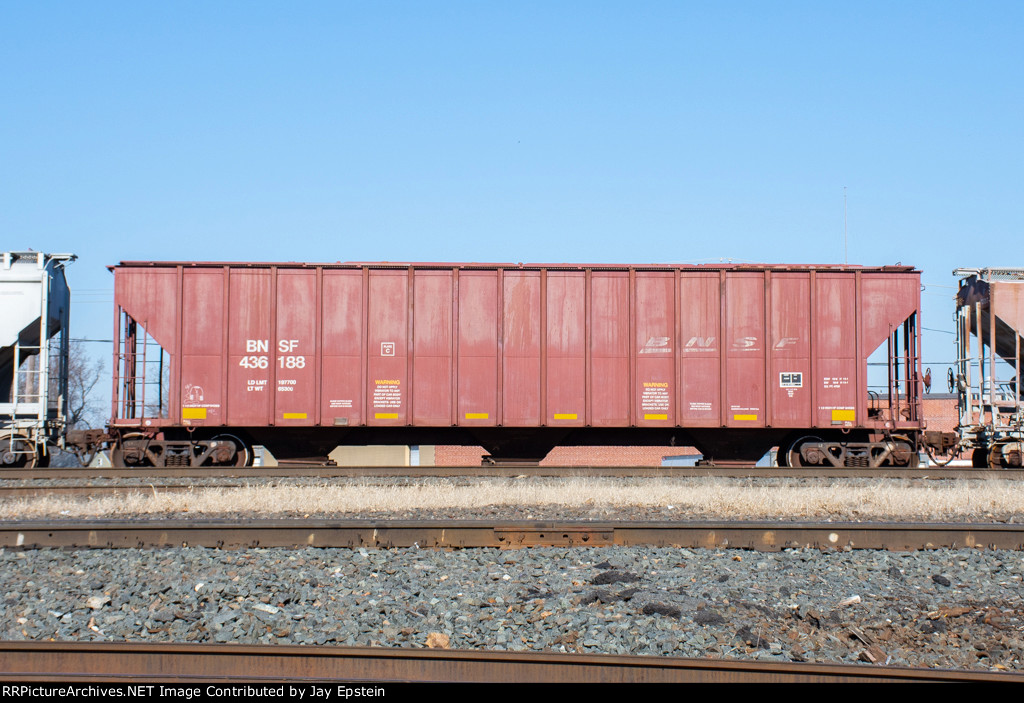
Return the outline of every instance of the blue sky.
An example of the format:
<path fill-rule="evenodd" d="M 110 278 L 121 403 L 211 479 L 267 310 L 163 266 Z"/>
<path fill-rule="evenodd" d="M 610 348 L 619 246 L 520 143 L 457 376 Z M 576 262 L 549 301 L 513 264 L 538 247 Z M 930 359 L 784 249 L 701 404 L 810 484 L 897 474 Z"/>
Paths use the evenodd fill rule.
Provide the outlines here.
<path fill-rule="evenodd" d="M 904 262 L 923 269 L 925 327 L 951 331 L 953 267 L 1024 266 L 1020 197 L 1024 157 L 1024 2 L 514 2 L 24 2 L 0 0 L 0 248 L 79 253 L 68 275 L 76 296 L 75 337 L 110 338 L 112 279 L 104 267 L 122 260 L 489 261 L 666 263 L 719 261 L 842 263 L 844 194 L 848 193 L 849 262 L 870 265 Z M 952 335 L 926 334 L 925 364 L 952 358 Z"/>

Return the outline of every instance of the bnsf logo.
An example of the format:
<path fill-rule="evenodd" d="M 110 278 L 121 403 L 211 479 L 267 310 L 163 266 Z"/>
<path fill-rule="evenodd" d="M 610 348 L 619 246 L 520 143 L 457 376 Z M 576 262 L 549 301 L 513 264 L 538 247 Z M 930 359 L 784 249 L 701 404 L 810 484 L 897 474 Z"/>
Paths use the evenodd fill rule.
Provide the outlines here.
<path fill-rule="evenodd" d="M 714 351 L 715 336 L 711 336 L 707 337 L 695 336 L 689 339 L 685 345 L 685 349 L 688 351 Z"/>
<path fill-rule="evenodd" d="M 650 337 L 639 353 L 641 354 L 658 353 L 671 353 L 670 341 L 670 337 Z"/>
<path fill-rule="evenodd" d="M 707 337 L 695 336 L 689 339 L 684 346 L 685 351 L 714 351 L 714 346 L 716 338 L 712 336 Z M 732 343 L 731 347 L 738 350 L 747 349 L 753 350 L 757 348 L 759 340 L 758 336 L 747 336 L 735 339 Z M 796 344 L 800 339 L 793 337 L 785 337 L 776 342 L 773 347 L 777 351 Z"/>

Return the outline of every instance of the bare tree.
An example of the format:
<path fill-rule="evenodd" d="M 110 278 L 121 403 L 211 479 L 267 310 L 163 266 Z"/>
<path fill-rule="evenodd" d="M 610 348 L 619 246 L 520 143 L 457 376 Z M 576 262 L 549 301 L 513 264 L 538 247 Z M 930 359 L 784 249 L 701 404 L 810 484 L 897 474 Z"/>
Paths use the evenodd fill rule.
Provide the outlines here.
<path fill-rule="evenodd" d="M 85 343 L 79 341 L 71 341 L 69 345 L 67 391 L 63 406 L 66 425 L 65 430 L 101 428 L 105 422 L 99 401 L 94 392 L 103 375 L 103 363 L 87 354 Z M 51 447 L 53 451 L 49 465 L 60 467 L 75 467 L 80 465 L 78 457 L 72 452 Z M 56 399 L 60 391 L 61 382 L 59 376 L 60 358 L 55 354 L 51 359 L 50 381 L 51 385 L 51 398 Z"/>
<path fill-rule="evenodd" d="M 147 362 L 147 373 L 160 380 L 149 380 L 145 383 L 148 387 L 146 398 L 145 411 L 147 417 L 153 417 L 164 418 L 168 417 L 170 380 L 171 376 L 171 366 L 162 349 L 158 350 L 157 361 Z"/>
<path fill-rule="evenodd" d="M 83 429 L 91 427 L 99 427 L 103 421 L 103 415 L 93 397 L 93 392 L 103 375 L 103 366 L 100 361 L 89 356 L 82 342 L 72 341 L 70 345 L 68 371 L 68 396 L 66 405 L 67 429 Z"/>

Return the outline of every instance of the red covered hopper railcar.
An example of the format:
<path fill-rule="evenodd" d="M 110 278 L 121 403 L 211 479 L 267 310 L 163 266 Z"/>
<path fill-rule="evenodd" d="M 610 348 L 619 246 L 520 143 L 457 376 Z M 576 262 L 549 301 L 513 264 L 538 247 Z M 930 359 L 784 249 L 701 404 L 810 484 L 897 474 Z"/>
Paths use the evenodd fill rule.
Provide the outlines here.
<path fill-rule="evenodd" d="M 705 265 L 679 266 L 473 264 L 124 262 L 115 267 L 115 364 L 113 414 L 109 430 L 117 459 L 131 465 L 244 464 L 251 461 L 251 446 L 264 444 L 278 457 L 320 456 L 339 444 L 458 444 L 483 446 L 494 459 L 539 459 L 557 445 L 694 445 L 713 463 L 751 463 L 777 445 L 781 462 L 796 465 L 914 465 L 922 438 L 919 354 L 920 271 L 904 266 Z M 868 356 L 881 346 L 882 354 L 875 392 L 869 387 Z"/>

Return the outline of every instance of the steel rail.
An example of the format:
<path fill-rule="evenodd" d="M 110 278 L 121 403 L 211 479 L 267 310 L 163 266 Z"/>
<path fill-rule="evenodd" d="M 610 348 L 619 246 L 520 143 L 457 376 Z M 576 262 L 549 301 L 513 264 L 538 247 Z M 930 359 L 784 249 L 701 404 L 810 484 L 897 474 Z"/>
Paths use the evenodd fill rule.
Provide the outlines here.
<path fill-rule="evenodd" d="M 203 477 L 204 483 L 167 483 L 167 479 L 154 478 L 148 481 L 142 474 L 128 477 L 102 479 L 79 477 L 63 479 L 44 477 L 35 479 L 30 483 L 0 481 L 0 500 L 23 497 L 85 497 L 124 496 L 134 494 L 179 493 L 212 489 L 240 489 L 255 485 L 266 487 L 309 485 L 290 482 L 305 479 L 322 480 L 315 477 L 294 475 L 281 477 L 261 477 L 253 476 L 243 479 L 214 476 Z M 902 479 L 885 478 L 878 476 L 868 476 L 872 480 L 900 480 L 909 481 L 911 485 L 919 485 L 923 482 L 950 481 L 955 478 L 929 475 Z M 576 475 L 562 474 L 554 478 L 565 479 L 572 478 L 598 481 L 606 479 L 627 477 L 642 480 L 656 477 L 620 475 Z M 406 478 L 414 480 L 432 478 L 426 475 L 404 476 L 396 475 L 363 475 L 361 479 L 395 480 Z M 779 476 L 768 477 L 750 474 L 745 479 L 783 478 Z M 62 484 L 52 483 L 57 480 L 76 481 L 80 483 Z M 472 478 L 464 474 L 458 474 L 450 478 L 460 477 L 468 480 Z M 109 480 L 113 483 L 95 484 L 94 480 Z M 354 474 L 332 479 L 355 479 Z M 828 480 L 822 476 L 812 479 L 803 478 L 798 480 Z M 681 479 L 682 475 L 659 478 Z M 481 479 L 494 478 L 486 476 L 471 477 Z M 329 482 L 332 478 L 323 477 L 322 481 Z M 855 476 L 847 475 L 844 480 L 850 480 Z M 134 481 L 126 484 L 119 481 Z M 260 481 L 254 484 L 249 481 Z"/>
<path fill-rule="evenodd" d="M 646 467 L 640 466 L 596 467 L 480 466 L 458 467 L 397 466 L 389 467 L 335 467 L 290 465 L 277 467 L 115 468 L 82 467 L 74 468 L 0 469 L 0 480 L 95 478 L 179 478 L 202 477 L 216 478 L 295 477 L 329 478 L 344 477 L 568 477 L 628 477 L 677 478 L 704 477 L 745 478 L 853 478 L 1024 480 L 1024 469 L 921 468 L 913 469 L 889 468 L 872 469 L 823 467 Z"/>
<path fill-rule="evenodd" d="M 191 485 L 187 484 L 161 484 L 157 483 L 135 484 L 81 485 L 38 485 L 18 486 L 0 485 L 0 499 L 22 497 L 82 497 L 125 496 L 133 494 L 180 493 L 210 489 L 232 489 L 246 487 L 245 483 L 226 483 Z"/>
<path fill-rule="evenodd" d="M 228 549 L 283 547 L 360 548 L 483 548 L 649 546 L 777 551 L 788 548 L 845 549 L 879 549 L 902 551 L 942 548 L 983 548 L 1024 550 L 1024 525 L 992 523 L 961 524 L 939 523 L 848 523 L 701 521 L 678 522 L 510 521 L 417 521 L 304 519 L 288 520 L 219 520 L 11 521 L 0 523 L 0 548 L 147 548 L 202 547 Z"/>
<path fill-rule="evenodd" d="M 153 682 L 200 683 L 237 682 L 262 683 L 332 681 L 360 682 L 613 683 L 727 683 L 808 682 L 831 683 L 874 682 L 1021 682 L 1021 674 L 959 670 L 918 669 L 902 667 L 695 659 L 664 657 L 487 651 L 325 647 L 278 645 L 203 645 L 128 643 L 8 642 L 0 642 L 0 680 L 77 682 Z"/>

